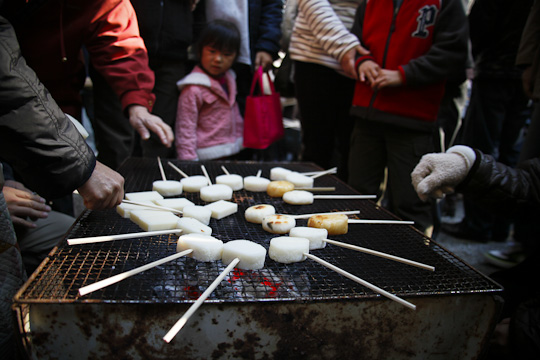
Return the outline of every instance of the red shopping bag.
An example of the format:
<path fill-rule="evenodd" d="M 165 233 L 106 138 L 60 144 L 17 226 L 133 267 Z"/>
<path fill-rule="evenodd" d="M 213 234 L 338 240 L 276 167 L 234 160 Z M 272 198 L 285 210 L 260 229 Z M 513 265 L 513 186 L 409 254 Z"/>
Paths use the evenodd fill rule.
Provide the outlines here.
<path fill-rule="evenodd" d="M 262 67 L 259 67 L 255 74 L 252 82 L 250 94 L 246 99 L 246 105 L 244 119 L 244 133 L 243 144 L 245 148 L 264 149 L 280 138 L 284 136 L 283 120 L 280 96 L 275 90 L 272 81 L 267 73 L 264 73 Z M 270 87 L 271 94 L 265 94 L 263 88 L 263 76 L 267 76 Z M 257 81 L 259 84 L 260 93 L 255 96 L 254 92 Z"/>

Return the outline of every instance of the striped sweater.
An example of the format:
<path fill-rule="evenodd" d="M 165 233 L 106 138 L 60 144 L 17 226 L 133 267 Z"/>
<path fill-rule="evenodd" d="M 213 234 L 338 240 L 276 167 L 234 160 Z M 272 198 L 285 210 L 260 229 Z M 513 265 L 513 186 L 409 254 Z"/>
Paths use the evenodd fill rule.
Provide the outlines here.
<path fill-rule="evenodd" d="M 292 35 L 289 50 L 292 60 L 314 63 L 341 71 L 340 61 L 345 53 L 359 44 L 358 38 L 349 31 L 352 27 L 357 7 L 362 0 L 343 1 L 339 0 L 298 0 L 299 8 Z"/>

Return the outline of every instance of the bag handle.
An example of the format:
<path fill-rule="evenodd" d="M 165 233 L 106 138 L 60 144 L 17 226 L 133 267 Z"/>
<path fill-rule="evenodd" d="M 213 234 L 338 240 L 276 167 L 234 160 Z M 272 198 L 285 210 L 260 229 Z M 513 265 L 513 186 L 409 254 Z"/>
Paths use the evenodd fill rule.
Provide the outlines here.
<path fill-rule="evenodd" d="M 263 77 L 265 73 L 264 72 L 262 66 L 259 66 L 255 72 L 253 78 L 251 86 L 250 95 L 252 96 L 254 92 L 257 81 L 259 82 L 260 93 L 264 96 L 264 90 Z M 274 85 L 268 74 L 266 74 L 271 92 L 271 94 L 275 94 L 275 90 Z"/>

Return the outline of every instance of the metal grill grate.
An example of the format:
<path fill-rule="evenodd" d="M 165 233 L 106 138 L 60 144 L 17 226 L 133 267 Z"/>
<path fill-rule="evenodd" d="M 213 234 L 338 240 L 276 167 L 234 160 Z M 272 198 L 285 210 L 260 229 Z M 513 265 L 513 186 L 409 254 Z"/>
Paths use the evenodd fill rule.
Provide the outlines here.
<path fill-rule="evenodd" d="M 190 258 L 183 258 L 146 271 L 115 284 L 82 297 L 78 295 L 79 288 L 175 253 L 177 235 L 163 235 L 146 238 L 82 245 L 70 246 L 64 240 L 32 277 L 16 301 L 21 303 L 96 302 L 121 303 L 165 303 L 194 301 L 225 267 L 220 261 L 204 263 Z M 399 296 L 416 296 L 462 294 L 501 291 L 500 286 L 470 267 L 438 245 L 409 226 L 403 225 L 378 225 L 350 224 L 348 234 L 331 237 L 333 239 L 391 254 L 435 266 L 435 273 L 385 259 L 328 244 L 324 249 L 314 250 L 313 254 L 367 281 Z M 211 302 L 230 302 L 292 300 L 322 300 L 346 298 L 374 298 L 380 295 L 310 260 L 292 264 L 279 264 L 267 257 L 264 269 L 256 271 L 236 270 L 228 275 L 207 300 Z M 265 194 L 243 191 L 235 191 L 233 201 L 239 205 L 238 213 L 220 220 L 211 219 L 212 234 L 225 242 L 236 239 L 248 239 L 259 243 L 268 249 L 270 240 L 277 235 L 265 232 L 260 225 L 248 223 L 244 219 L 244 210 L 250 206 L 263 203 L 273 204 L 277 213 L 301 214 L 333 211 L 360 210 L 360 215 L 353 216 L 365 219 L 394 219 L 393 215 L 368 200 L 317 200 L 311 205 L 295 206 L 286 204 L 279 198 L 271 198 Z M 114 210 L 84 212 L 68 234 L 70 238 L 118 234 L 142 231 L 136 224 L 119 216 Z M 126 192 L 150 190 L 154 181 L 160 178 L 157 162 L 151 159 L 129 159 L 120 170 L 126 179 Z M 268 177 L 271 167 L 281 166 L 298 171 L 321 170 L 312 164 L 301 163 L 203 162 L 212 178 L 223 173 L 220 165 L 225 165 L 229 172 L 244 176 L 255 175 L 260 168 L 264 177 Z M 335 194 L 355 194 L 354 190 L 333 176 L 323 176 L 315 180 L 315 186 L 336 186 Z M 200 163 L 171 161 L 189 175 L 202 175 Z M 169 166 L 164 167 L 168 179 L 181 179 L 180 175 Z M 197 193 L 185 193 L 181 195 L 198 204 L 204 204 Z M 297 220 L 298 226 L 305 226 L 308 220 Z"/>

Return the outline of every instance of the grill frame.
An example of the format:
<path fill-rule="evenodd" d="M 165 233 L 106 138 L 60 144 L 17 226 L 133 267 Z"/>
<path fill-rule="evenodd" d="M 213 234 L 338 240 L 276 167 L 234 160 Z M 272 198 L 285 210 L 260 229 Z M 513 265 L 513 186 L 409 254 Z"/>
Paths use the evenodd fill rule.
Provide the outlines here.
<path fill-rule="evenodd" d="M 82 213 L 65 237 L 16 295 L 15 302 L 21 304 L 96 303 L 123 304 L 146 304 L 193 303 L 225 267 L 221 262 L 202 263 L 190 258 L 183 258 L 144 272 L 103 289 L 81 297 L 78 293 L 78 288 L 173 254 L 176 248 L 176 236 L 168 235 L 83 245 L 67 246 L 67 238 L 108 235 L 142 230 L 128 219 L 121 218 L 114 210 L 86 211 Z M 351 224 L 347 234 L 330 238 L 435 266 L 435 273 L 388 260 L 331 245 L 311 253 L 357 276 L 398 296 L 409 298 L 431 296 L 495 293 L 502 291 L 502 287 L 467 264 L 447 250 L 408 225 L 373 225 Z M 212 303 L 227 303 L 291 301 L 306 302 L 380 298 L 378 294 L 310 260 L 293 264 L 278 264 L 267 257 L 264 269 L 251 272 L 233 273 L 224 280 L 205 302 Z M 266 233 L 260 225 L 247 223 L 243 218 L 244 210 L 250 206 L 262 203 L 273 204 L 277 213 L 296 214 L 351 210 L 360 210 L 360 214 L 352 217 L 370 219 L 397 219 L 394 215 L 369 200 L 317 200 L 311 205 L 296 206 L 285 204 L 281 199 L 271 198 L 265 193 L 255 193 L 242 190 L 234 192 L 233 199 L 239 206 L 237 213 L 221 220 L 212 219 L 213 236 L 225 241 L 243 238 L 258 242 L 268 249 L 270 239 L 278 235 Z M 200 165 L 204 164 L 212 179 L 223 173 L 221 166 L 242 176 L 255 175 L 260 168 L 263 176 L 268 178 L 271 167 L 280 166 L 300 172 L 322 170 L 312 163 L 205 162 L 188 162 L 169 160 L 189 175 L 202 175 Z M 150 190 L 152 181 L 160 179 L 158 164 L 154 159 L 127 159 L 119 171 L 126 179 L 125 192 Z M 334 176 L 326 175 L 315 180 L 315 186 L 336 186 L 335 194 L 356 194 L 357 192 Z M 173 180 L 181 179 L 180 175 L 169 166 L 164 166 L 167 178 Z M 204 205 L 197 194 L 183 193 L 180 197 L 185 197 L 197 204 Z M 297 220 L 298 225 L 305 226 L 308 220 Z M 156 280 L 163 282 L 156 286 Z"/>

